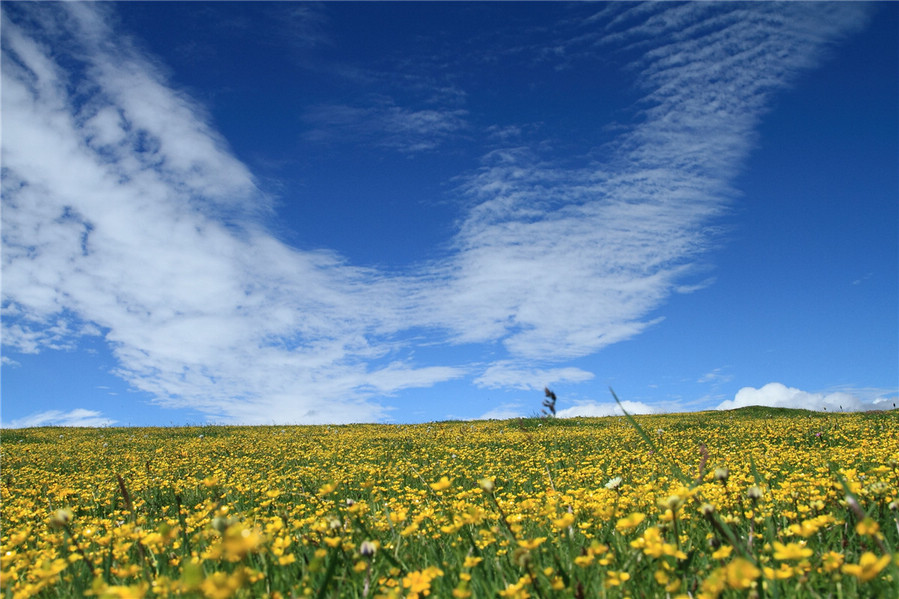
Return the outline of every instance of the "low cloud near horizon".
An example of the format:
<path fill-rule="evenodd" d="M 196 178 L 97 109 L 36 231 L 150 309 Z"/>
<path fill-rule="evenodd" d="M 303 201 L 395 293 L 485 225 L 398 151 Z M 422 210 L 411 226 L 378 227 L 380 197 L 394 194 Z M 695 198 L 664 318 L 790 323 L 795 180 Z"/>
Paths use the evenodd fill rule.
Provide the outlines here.
<path fill-rule="evenodd" d="M 746 387 L 740 389 L 732 400 L 724 401 L 714 409 L 719 410 L 728 410 L 752 406 L 760 406 L 803 409 L 815 411 L 842 412 L 862 411 L 895 407 L 896 395 L 890 398 L 887 392 L 880 390 L 840 390 L 829 392 L 809 392 L 787 386 L 778 382 L 771 382 L 760 388 Z"/>
<path fill-rule="evenodd" d="M 897 401 L 895 394 L 888 391 L 873 389 L 841 390 L 829 392 L 808 392 L 772 381 L 760 388 L 744 387 L 737 392 L 733 400 L 724 401 L 713 409 L 728 410 L 753 406 L 761 406 L 825 411 L 831 413 L 894 409 Z M 106 427 L 115 425 L 116 421 L 103 417 L 100 412 L 86 409 L 74 409 L 70 411 L 51 410 L 37 413 L 0 425 L 4 428 L 25 428 L 51 426 L 74 427 Z M 636 415 L 645 415 L 663 413 L 646 403 L 626 400 L 621 403 L 585 401 L 557 411 L 557 418 L 596 417 L 622 416 L 624 411 Z M 507 402 L 479 416 L 474 420 L 504 420 L 537 415 L 537 402 L 529 412 L 523 402 Z"/>
<path fill-rule="evenodd" d="M 116 421 L 103 417 L 101 413 L 97 411 L 78 408 L 69 411 L 53 410 L 39 412 L 2 424 L 3 428 L 17 429 L 21 428 L 44 427 L 107 427 L 115 425 Z"/>

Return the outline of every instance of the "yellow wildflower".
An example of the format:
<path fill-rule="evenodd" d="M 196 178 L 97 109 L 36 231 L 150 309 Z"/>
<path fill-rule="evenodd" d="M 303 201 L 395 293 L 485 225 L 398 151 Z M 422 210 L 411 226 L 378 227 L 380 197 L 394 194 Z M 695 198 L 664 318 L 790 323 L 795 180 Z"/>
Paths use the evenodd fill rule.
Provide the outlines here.
<path fill-rule="evenodd" d="M 872 552 L 866 552 L 861 556 L 858 564 L 847 563 L 842 566 L 843 573 L 854 576 L 864 583 L 877 577 L 882 570 L 890 563 L 890 556 L 886 555 L 879 558 Z"/>
<path fill-rule="evenodd" d="M 608 571 L 606 575 L 605 585 L 608 587 L 619 586 L 631 578 L 631 576 L 628 572 L 624 572 Z"/>
<path fill-rule="evenodd" d="M 876 536 L 879 531 L 879 523 L 869 517 L 867 517 L 856 524 L 855 530 L 859 535 L 866 536 Z"/>
<path fill-rule="evenodd" d="M 437 491 L 441 491 L 446 489 L 450 487 L 451 483 L 447 476 L 442 476 L 438 481 L 429 485 L 433 490 Z"/>
<path fill-rule="evenodd" d="M 729 545 L 723 545 L 712 553 L 712 558 L 717 559 L 727 559 L 731 554 L 733 550 L 733 547 Z"/>
<path fill-rule="evenodd" d="M 536 548 L 543 543 L 546 539 L 546 537 L 540 537 L 532 539 L 520 540 L 518 542 L 519 547 L 527 550 L 531 550 Z"/>
<path fill-rule="evenodd" d="M 840 553 L 834 551 L 830 551 L 822 555 L 822 565 L 825 572 L 831 572 L 839 569 L 844 561 L 844 556 Z"/>
<path fill-rule="evenodd" d="M 559 518 L 553 520 L 553 527 L 558 530 L 563 530 L 569 528 L 574 523 L 575 519 L 574 515 L 566 512 Z"/>
<path fill-rule="evenodd" d="M 772 543 L 774 550 L 774 558 L 781 561 L 794 560 L 801 560 L 809 557 L 814 554 L 812 550 L 806 547 L 804 543 L 793 543 L 783 544 L 776 541 Z"/>
<path fill-rule="evenodd" d="M 750 588 L 755 580 L 760 576 L 761 572 L 752 562 L 744 558 L 737 557 L 725 567 L 724 576 L 727 584 L 730 588 L 737 589 L 746 589 Z"/>
<path fill-rule="evenodd" d="M 639 512 L 635 512 L 619 520 L 616 525 L 616 529 L 620 532 L 625 532 L 637 527 L 645 520 L 646 516 L 645 514 Z"/>
<path fill-rule="evenodd" d="M 409 590 L 409 599 L 415 599 L 420 596 L 426 596 L 430 594 L 430 589 L 432 580 L 437 577 L 443 575 L 443 571 L 435 567 L 429 567 L 423 570 L 411 572 L 402 579 L 403 587 Z"/>
<path fill-rule="evenodd" d="M 234 595 L 244 584 L 245 578 L 243 571 L 240 570 L 232 574 L 224 572 L 215 572 L 204 579 L 200 585 L 200 589 L 206 598 L 211 599 L 228 599 Z"/>

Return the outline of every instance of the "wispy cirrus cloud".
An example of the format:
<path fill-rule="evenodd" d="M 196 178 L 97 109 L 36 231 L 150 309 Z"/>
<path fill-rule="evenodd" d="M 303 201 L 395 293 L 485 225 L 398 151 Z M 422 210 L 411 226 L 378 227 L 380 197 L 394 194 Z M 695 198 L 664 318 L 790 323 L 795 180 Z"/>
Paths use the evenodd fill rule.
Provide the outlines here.
<path fill-rule="evenodd" d="M 636 6 L 628 14 L 629 24 L 622 29 L 622 15 L 602 14 L 589 25 L 598 28 L 597 42 L 613 37 L 620 43 L 636 44 L 641 54 L 630 66 L 644 95 L 637 107 L 642 122 L 625 130 L 602 150 L 607 160 L 578 167 L 563 166 L 521 147 L 492 152 L 464 187 L 474 203 L 455 240 L 457 252 L 447 263 L 450 293 L 440 316 L 458 341 L 502 340 L 512 359 L 527 363 L 583 356 L 634 336 L 661 320 L 652 314 L 672 293 L 701 288 L 705 283 L 687 284 L 701 255 L 718 240 L 714 220 L 726 210 L 735 194 L 729 185 L 754 145 L 754 128 L 768 106 L 772 94 L 788 86 L 799 71 L 816 63 L 830 43 L 860 28 L 866 16 L 858 7 L 838 5 L 819 11 L 800 5 L 725 6 L 714 4 Z"/>
<path fill-rule="evenodd" d="M 259 223 L 270 204 L 245 166 L 237 161 L 199 106 L 169 86 L 163 75 L 123 38 L 115 39 L 99 6 L 73 4 L 40 13 L 46 28 L 35 36 L 4 15 L 3 266 L 4 344 L 22 352 L 60 346 L 84 334 L 104 334 L 120 364 L 118 373 L 137 389 L 152 393 L 163 406 L 193 407 L 220 421 L 261 422 L 326 422 L 381 419 L 386 412 L 369 397 L 460 376 L 459 369 L 436 366 L 419 368 L 401 363 L 376 366 L 389 352 L 388 346 L 372 344 L 372 338 L 396 331 L 401 304 L 398 284 L 375 272 L 348 266 L 330 252 L 299 252 L 274 239 Z M 71 73 L 55 63 L 48 44 L 75 48 L 81 95 L 69 94 Z"/>
<path fill-rule="evenodd" d="M 501 388 L 539 391 L 547 386 L 551 386 L 557 383 L 575 383 L 588 381 L 594 378 L 593 373 L 575 367 L 555 368 L 524 368 L 516 366 L 510 361 L 492 363 L 484 372 L 473 381 L 477 386 L 493 389 Z"/>
<path fill-rule="evenodd" d="M 366 106 L 338 105 L 321 105 L 309 108 L 302 116 L 309 128 L 303 136 L 309 142 L 347 142 L 364 143 L 409 154 L 414 154 L 435 149 L 467 128 L 466 111 L 458 108 L 423 108 L 415 109 L 396 105 L 393 100 L 381 97 Z"/>
<path fill-rule="evenodd" d="M 775 91 L 788 86 L 798 70 L 814 65 L 830 42 L 861 26 L 864 10 L 850 5 L 638 5 L 621 14 L 608 10 L 591 22 L 597 37 L 579 35 L 580 48 L 614 39 L 636 56 L 630 67 L 644 96 L 636 109 L 641 120 L 577 165 L 562 164 L 520 133 L 530 131 L 527 123 L 496 128 L 517 144 L 490 152 L 476 171 L 461 175 L 459 193 L 468 200 L 446 258 L 396 273 L 352 266 L 333 251 L 302 252 L 279 241 L 263 225 L 273 205 L 197 103 L 173 87 L 156 64 L 110 26 L 105 5 L 71 4 L 3 7 L 3 344 L 22 352 L 65 346 L 84 335 L 104 335 L 119 362 L 119 375 L 166 406 L 195 408 L 217 421 L 252 423 L 373 421 L 387 415 L 379 397 L 472 374 L 475 385 L 529 389 L 553 382 L 585 382 L 592 373 L 554 365 L 632 337 L 661 321 L 657 311 L 672 293 L 690 291 L 700 257 L 717 241 L 714 224 L 732 198 L 731 182 L 753 145 L 753 130 Z M 409 154 L 436 150 L 471 127 L 470 114 L 452 102 L 410 108 L 381 96 L 366 104 L 323 104 L 306 110 L 307 141 L 347 138 Z M 416 344 L 404 331 L 426 329 L 439 344 L 501 343 L 504 354 L 486 366 L 432 364 L 423 366 L 398 359 L 396 349 Z M 585 404 L 561 411 L 568 415 L 604 412 L 609 406 Z"/>

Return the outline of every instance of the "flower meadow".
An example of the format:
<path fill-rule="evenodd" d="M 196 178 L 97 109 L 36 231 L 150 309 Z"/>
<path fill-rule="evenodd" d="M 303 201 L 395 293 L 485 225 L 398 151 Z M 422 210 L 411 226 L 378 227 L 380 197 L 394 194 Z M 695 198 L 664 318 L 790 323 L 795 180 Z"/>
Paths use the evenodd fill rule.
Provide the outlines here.
<path fill-rule="evenodd" d="M 272 597 L 472 598 L 629 597 L 899 597 L 899 422 L 896 412 L 837 414 L 752 408 L 728 412 L 564 420 L 548 418 L 399 425 L 127 428 L 2 430 L 2 546 L 1 597 Z"/>

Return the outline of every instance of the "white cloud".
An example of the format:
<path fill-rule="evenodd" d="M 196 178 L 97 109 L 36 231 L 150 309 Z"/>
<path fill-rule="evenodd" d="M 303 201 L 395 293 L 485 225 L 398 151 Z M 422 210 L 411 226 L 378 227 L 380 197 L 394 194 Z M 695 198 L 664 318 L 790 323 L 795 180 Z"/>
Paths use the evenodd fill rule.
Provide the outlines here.
<path fill-rule="evenodd" d="M 255 217 L 269 207 L 246 168 L 235 159 L 200 109 L 169 86 L 162 74 L 124 40 L 115 41 L 96 5 L 68 4 L 48 35 L 69 32 L 60 47 L 77 42 L 83 78 L 78 104 L 66 93 L 69 75 L 54 63 L 49 50 L 8 20 L 4 20 L 3 111 L 4 344 L 29 353 L 46 347 L 71 348 L 80 335 L 103 333 L 120 364 L 118 373 L 136 388 L 153 394 L 163 406 L 198 408 L 216 421 L 283 422 L 378 420 L 384 409 L 370 397 L 458 377 L 462 372 L 451 367 L 377 366 L 390 347 L 372 343 L 398 330 L 402 303 L 400 284 L 372 271 L 350 267 L 328 252 L 298 252 L 270 236 Z"/>
<path fill-rule="evenodd" d="M 53 426 L 76 427 L 97 427 L 112 426 L 116 421 L 102 416 L 101 412 L 80 408 L 65 412 L 58 410 L 50 410 L 36 413 L 14 420 L 7 424 L 3 424 L 3 428 L 23 428 Z"/>
<path fill-rule="evenodd" d="M 196 408 L 217 421 L 254 423 L 371 421 L 384 418 L 385 408 L 374 398 L 466 375 L 467 367 L 408 364 L 395 360 L 401 332 L 420 327 L 446 343 L 502 342 L 507 353 L 475 380 L 477 385 L 519 387 L 588 380 L 591 374 L 575 368 L 535 369 L 532 365 L 582 356 L 636 335 L 662 320 L 653 314 L 671 294 L 705 284 L 691 282 L 698 258 L 711 244 L 710 222 L 726 208 L 730 181 L 752 146 L 753 128 L 773 90 L 788 85 L 794 72 L 813 63 L 825 43 L 858 25 L 856 8 L 803 6 L 704 9 L 698 5 L 640 7 L 644 24 L 622 31 L 614 14 L 611 33 L 645 50 L 633 68 L 646 95 L 640 104 L 641 121 L 604 149 L 608 162 L 565 168 L 522 147 L 492 152 L 462 186 L 472 205 L 463 216 L 448 258 L 402 275 L 351 266 L 335 253 L 298 251 L 278 241 L 261 224 L 272 204 L 196 102 L 172 87 L 161 68 L 109 25 L 106 6 L 92 3 L 22 4 L 3 12 L 3 344 L 21 352 L 74 347 L 82 335 L 104 335 L 119 363 L 118 373 L 135 388 L 153 394 L 163 406 Z M 324 105 L 306 114 L 321 137 L 355 131 L 369 141 L 404 152 L 432 150 L 469 126 L 461 109 L 406 108 L 382 97 L 370 106 Z M 676 23 L 707 19 L 695 36 L 683 37 Z M 39 10 L 28 32 L 11 16 Z M 604 412 L 606 404 L 586 404 L 561 411 Z"/>
<path fill-rule="evenodd" d="M 571 383 L 584 382 L 594 378 L 594 374 L 576 367 L 544 369 L 519 367 L 508 361 L 502 361 L 489 366 L 482 375 L 474 379 L 474 383 L 481 387 L 493 389 L 498 388 L 513 388 L 523 390 L 537 390 L 541 391 L 547 386 L 551 386 L 557 383 Z"/>
<path fill-rule="evenodd" d="M 514 359 L 564 359 L 586 355 L 635 336 L 661 320 L 650 315 L 673 293 L 691 291 L 709 282 L 689 283 L 700 257 L 716 240 L 712 220 L 726 210 L 732 193 L 729 184 L 753 146 L 754 128 L 774 91 L 788 86 L 797 71 L 814 63 L 824 46 L 839 35 L 858 28 L 864 12 L 847 6 L 821 12 L 793 4 L 781 14 L 779 5 L 736 9 L 704 5 L 669 6 L 662 4 L 640 9 L 644 23 L 621 33 L 624 39 L 648 37 L 642 58 L 632 66 L 646 94 L 640 103 L 642 121 L 605 148 L 612 157 L 607 163 L 565 168 L 520 147 L 487 155 L 483 167 L 463 186 L 474 204 L 454 241 L 457 252 L 444 266 L 448 289 L 438 288 L 443 302 L 427 302 L 440 308 L 434 316 L 460 343 L 500 339 Z M 682 23 L 697 23 L 688 36 L 682 34 Z"/>
<path fill-rule="evenodd" d="M 317 142 L 345 141 L 360 142 L 382 147 L 408 154 L 414 154 L 435 149 L 467 127 L 467 111 L 460 109 L 446 109 L 424 108 L 418 110 L 397 106 L 391 99 L 377 98 L 372 105 L 363 107 L 344 105 L 320 105 L 306 110 L 302 119 L 311 127 L 304 136 L 308 141 Z"/>
<path fill-rule="evenodd" d="M 722 372 L 723 368 L 716 368 L 711 371 L 701 376 L 696 382 L 701 384 L 710 383 L 716 385 L 728 382 L 733 379 L 732 375 L 726 374 Z"/>
<path fill-rule="evenodd" d="M 503 420 L 515 418 L 524 417 L 523 408 L 522 404 L 518 403 L 505 403 L 488 411 L 475 419 L 478 420 Z"/>
<path fill-rule="evenodd" d="M 733 400 L 724 401 L 715 408 L 719 410 L 727 410 L 751 406 L 761 406 L 791 408 L 833 412 L 846 411 L 860 411 L 875 408 L 888 401 L 884 396 L 873 398 L 865 401 L 856 394 L 849 390 L 840 390 L 828 392 L 809 392 L 786 386 L 778 382 L 771 382 L 760 388 L 746 387 L 740 389 L 736 394 Z"/>
<path fill-rule="evenodd" d="M 652 414 L 657 413 L 656 409 L 644 403 L 626 400 L 623 400 L 620 406 L 615 402 L 579 402 L 574 406 L 557 411 L 557 418 L 620 416 L 623 415 L 625 411 L 630 414 Z"/>

